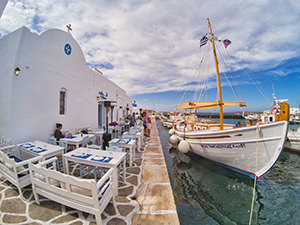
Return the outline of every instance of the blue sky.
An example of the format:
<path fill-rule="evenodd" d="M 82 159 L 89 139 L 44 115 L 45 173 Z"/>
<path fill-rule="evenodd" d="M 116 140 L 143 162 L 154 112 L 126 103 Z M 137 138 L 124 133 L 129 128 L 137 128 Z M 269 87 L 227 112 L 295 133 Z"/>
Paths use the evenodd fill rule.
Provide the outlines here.
<path fill-rule="evenodd" d="M 39 33 L 52 28 L 66 29 L 66 24 L 72 24 L 72 34 L 83 50 L 88 66 L 98 68 L 110 79 L 126 90 L 129 95 L 143 108 L 153 108 L 159 111 L 165 111 L 174 110 L 174 106 L 178 104 L 189 83 L 192 82 L 203 52 L 205 48 L 199 48 L 199 40 L 208 30 L 206 18 L 210 18 L 214 32 L 219 39 L 229 39 L 233 42 L 226 50 L 226 54 L 230 54 L 230 80 L 232 77 L 234 88 L 239 96 L 238 100 L 247 102 L 246 111 L 260 111 L 269 108 L 272 100 L 273 86 L 277 97 L 287 99 L 292 107 L 299 106 L 300 102 L 299 88 L 300 84 L 300 13 L 300 2 L 295 0 L 263 0 L 259 1 L 247 0 L 242 1 L 230 0 L 213 0 L 207 1 L 191 0 L 187 1 L 179 0 L 138 0 L 79 0 L 75 1 L 59 0 L 9 0 L 0 20 L 0 35 L 4 36 L 22 26 L 28 27 L 31 31 Z M 212 69 L 200 79 L 208 81 L 205 95 L 201 100 L 216 100 L 215 74 Z M 223 101 L 236 101 L 225 77 L 222 77 L 223 91 Z M 192 100 L 195 85 L 190 86 L 184 100 Z M 253 79 L 262 90 L 265 96 L 261 95 L 254 85 Z M 225 110 L 231 111 L 240 110 L 234 108 Z"/>

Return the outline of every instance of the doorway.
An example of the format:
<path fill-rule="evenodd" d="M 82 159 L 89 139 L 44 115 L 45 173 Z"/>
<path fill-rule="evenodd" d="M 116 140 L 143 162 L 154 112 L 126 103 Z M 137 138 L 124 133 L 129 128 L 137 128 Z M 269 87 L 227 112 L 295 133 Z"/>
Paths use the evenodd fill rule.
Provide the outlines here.
<path fill-rule="evenodd" d="M 98 104 L 98 128 L 100 128 L 100 130 L 103 126 L 103 105 L 102 104 Z"/>

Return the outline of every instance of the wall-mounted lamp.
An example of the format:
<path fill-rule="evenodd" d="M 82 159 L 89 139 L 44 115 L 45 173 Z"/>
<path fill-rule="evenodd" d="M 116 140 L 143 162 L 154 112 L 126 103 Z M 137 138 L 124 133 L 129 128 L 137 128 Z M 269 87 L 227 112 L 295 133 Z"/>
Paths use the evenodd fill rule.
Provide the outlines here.
<path fill-rule="evenodd" d="M 18 67 L 16 67 L 14 71 L 14 72 L 17 77 L 20 73 L 20 68 Z"/>

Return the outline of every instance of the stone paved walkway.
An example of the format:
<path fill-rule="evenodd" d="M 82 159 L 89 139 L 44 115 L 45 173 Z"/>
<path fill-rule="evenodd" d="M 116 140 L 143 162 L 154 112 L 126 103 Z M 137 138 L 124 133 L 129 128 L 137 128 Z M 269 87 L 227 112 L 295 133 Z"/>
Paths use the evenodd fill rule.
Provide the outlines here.
<path fill-rule="evenodd" d="M 153 126 L 151 138 L 144 137 L 140 152 L 136 152 L 136 158 L 132 167 L 127 167 L 126 182 L 119 181 L 119 192 L 114 203 L 110 203 L 102 214 L 103 224 L 111 225 L 142 224 L 179 224 L 172 192 L 156 126 Z M 0 224 L 26 224 L 30 225 L 49 224 L 91 225 L 96 224 L 94 215 L 86 213 L 67 207 L 45 198 L 41 198 L 41 204 L 37 205 L 34 200 L 33 194 L 30 186 L 22 189 L 25 200 L 20 195 L 17 189 L 7 181 L 0 175 Z"/>
<path fill-rule="evenodd" d="M 154 225 L 166 224 L 175 225 L 179 225 L 179 221 L 174 200 L 174 198 L 171 186 L 165 161 L 162 148 L 159 137 L 158 131 L 155 123 L 152 123 L 151 139 L 150 140 L 145 148 L 142 165 L 141 180 L 141 184 L 140 184 L 136 194 L 136 198 L 140 206 L 140 210 L 133 215 L 132 224 L 135 225 L 149 224 Z"/>

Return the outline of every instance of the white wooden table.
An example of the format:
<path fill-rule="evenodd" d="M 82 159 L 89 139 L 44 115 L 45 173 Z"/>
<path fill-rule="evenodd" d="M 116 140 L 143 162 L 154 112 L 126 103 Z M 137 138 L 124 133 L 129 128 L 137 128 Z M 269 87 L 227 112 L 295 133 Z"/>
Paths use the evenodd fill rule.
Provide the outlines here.
<path fill-rule="evenodd" d="M 94 137 L 93 136 L 92 134 L 75 134 L 77 135 L 73 135 L 70 137 L 66 137 L 61 139 L 61 140 L 65 140 L 67 141 L 69 145 L 73 145 L 77 147 L 75 148 L 79 148 L 79 145 L 82 144 L 83 138 L 87 136 L 89 137 L 89 141 L 90 140 Z"/>
<path fill-rule="evenodd" d="M 123 135 L 128 135 L 133 136 L 133 137 L 136 141 L 137 150 L 140 151 L 142 140 L 143 137 L 141 132 L 137 132 L 133 134 L 131 132 L 131 134 L 128 132 L 124 132 Z"/>
<path fill-rule="evenodd" d="M 63 154 L 64 150 L 64 148 L 60 146 L 50 144 L 45 142 L 39 141 L 34 141 L 30 142 L 27 142 L 16 145 L 24 151 L 32 155 L 42 156 L 41 160 L 43 160 L 43 161 L 51 157 L 55 156 L 59 154 Z"/>
<path fill-rule="evenodd" d="M 137 131 L 141 133 L 141 136 L 145 135 L 144 134 L 144 128 L 142 124 L 141 126 L 137 126 L 133 127 L 130 128 L 130 131 L 135 130 L 139 130 Z"/>
<path fill-rule="evenodd" d="M 63 154 L 63 155 L 64 168 L 66 169 L 66 173 L 69 174 L 69 162 L 72 162 L 80 164 L 95 166 L 95 167 L 114 168 L 113 176 L 114 194 L 118 196 L 118 167 L 121 163 L 123 160 L 123 178 L 125 182 L 126 176 L 126 153 L 124 152 L 116 152 L 90 149 L 81 147 L 70 152 Z"/>
<path fill-rule="evenodd" d="M 133 161 L 135 158 L 136 140 L 124 139 L 111 139 L 113 140 L 109 141 L 109 145 L 110 147 L 114 145 L 114 146 L 121 147 L 125 147 L 125 151 L 128 150 L 129 150 L 129 165 L 131 166 L 133 165 Z"/>
<path fill-rule="evenodd" d="M 102 147 L 103 142 L 102 144 L 103 141 L 103 137 L 102 139 L 104 133 L 106 132 L 102 129 L 96 129 L 94 130 L 88 130 L 88 134 L 95 135 L 97 135 L 99 138 L 100 144 Z"/>

